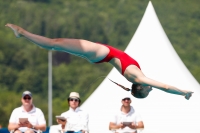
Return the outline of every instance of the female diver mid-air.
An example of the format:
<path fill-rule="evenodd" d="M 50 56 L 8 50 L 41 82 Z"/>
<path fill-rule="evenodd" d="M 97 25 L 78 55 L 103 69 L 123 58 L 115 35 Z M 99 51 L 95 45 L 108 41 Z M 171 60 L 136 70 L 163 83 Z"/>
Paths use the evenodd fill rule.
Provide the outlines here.
<path fill-rule="evenodd" d="M 127 80 L 133 83 L 131 91 L 132 95 L 137 98 L 143 98 L 147 97 L 152 88 L 153 87 L 172 94 L 175 94 L 184 96 L 187 100 L 191 97 L 193 92 L 185 90 L 181 90 L 173 86 L 162 83 L 151 79 L 145 76 L 142 72 L 139 65 L 135 60 L 125 53 L 124 52 L 113 47 L 108 45 L 102 44 L 97 43 L 81 39 L 76 39 L 60 38 L 52 39 L 41 36 L 34 34 L 31 33 L 20 27 L 16 25 L 10 24 L 8 24 L 4 25 L 12 29 L 14 33 L 17 38 L 22 37 L 23 37 L 34 43 L 39 46 L 46 49 L 51 50 L 63 51 L 84 58 L 90 62 L 93 63 L 97 63 L 108 62 L 114 66 Z M 118 85 L 125 89 L 125 90 L 129 91 L 129 89 L 124 87 L 123 86 L 116 83 Z"/>

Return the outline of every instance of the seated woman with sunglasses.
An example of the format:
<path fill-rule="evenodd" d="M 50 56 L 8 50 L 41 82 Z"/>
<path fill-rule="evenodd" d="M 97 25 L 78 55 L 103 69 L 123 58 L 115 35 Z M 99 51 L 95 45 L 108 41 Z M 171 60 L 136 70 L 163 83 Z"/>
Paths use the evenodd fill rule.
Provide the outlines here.
<path fill-rule="evenodd" d="M 43 48 L 51 50 L 63 51 L 84 58 L 90 62 L 93 63 L 97 63 L 108 62 L 114 66 L 127 80 L 133 83 L 132 87 L 135 87 L 131 89 L 136 91 L 142 94 L 140 94 L 140 98 L 144 98 L 146 97 L 148 93 L 150 88 L 153 87 L 166 92 L 168 93 L 175 94 L 183 96 L 188 100 L 191 96 L 193 92 L 185 90 L 181 90 L 173 86 L 162 83 L 149 78 L 144 75 L 140 68 L 139 64 L 135 60 L 125 53 L 111 46 L 80 39 L 74 39 L 62 38 L 52 39 L 41 36 L 34 34 L 31 33 L 18 26 L 11 24 L 4 25 L 12 29 L 16 37 L 23 37 Z M 134 92 L 133 94 L 132 92 L 133 96 L 137 97 L 137 96 Z M 142 90 L 146 90 L 144 94 Z"/>
<path fill-rule="evenodd" d="M 69 109 L 69 110 L 61 114 L 60 117 L 55 117 L 57 118 L 57 122 L 62 125 L 54 125 L 50 127 L 50 129 L 49 133 L 84 133 L 88 132 L 88 114 L 79 108 L 81 102 L 80 98 L 79 93 L 75 92 L 71 92 L 68 99 Z"/>

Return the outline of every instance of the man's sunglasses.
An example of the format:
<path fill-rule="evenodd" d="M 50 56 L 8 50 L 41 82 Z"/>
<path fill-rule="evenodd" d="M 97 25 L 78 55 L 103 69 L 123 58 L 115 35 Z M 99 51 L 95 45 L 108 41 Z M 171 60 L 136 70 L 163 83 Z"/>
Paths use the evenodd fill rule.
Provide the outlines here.
<path fill-rule="evenodd" d="M 79 102 L 79 99 L 73 98 L 69 98 L 69 101 L 72 101 Z"/>
<path fill-rule="evenodd" d="M 127 100 L 128 101 L 132 100 L 129 98 L 125 98 L 121 100 L 125 101 Z"/>
<path fill-rule="evenodd" d="M 27 100 L 25 99 L 32 100 L 30 99 L 32 98 L 28 97 L 29 98 L 25 97 L 22 99 Z"/>

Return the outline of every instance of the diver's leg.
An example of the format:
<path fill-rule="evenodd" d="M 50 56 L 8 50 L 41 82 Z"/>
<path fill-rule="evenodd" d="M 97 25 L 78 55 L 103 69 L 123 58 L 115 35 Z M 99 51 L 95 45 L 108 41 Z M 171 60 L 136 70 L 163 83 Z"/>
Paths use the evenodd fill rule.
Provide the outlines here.
<path fill-rule="evenodd" d="M 79 39 L 74 39 L 62 38 L 52 39 L 34 34 L 31 33 L 16 25 L 10 24 L 6 24 L 6 26 L 12 29 L 16 37 L 25 37 L 25 38 L 43 48 L 48 49 L 62 51 L 70 53 L 76 55 L 81 56 L 86 58 L 92 62 L 98 61 L 102 59 L 109 53 L 109 49 L 106 47 L 100 44 L 95 43 L 90 41 Z"/>

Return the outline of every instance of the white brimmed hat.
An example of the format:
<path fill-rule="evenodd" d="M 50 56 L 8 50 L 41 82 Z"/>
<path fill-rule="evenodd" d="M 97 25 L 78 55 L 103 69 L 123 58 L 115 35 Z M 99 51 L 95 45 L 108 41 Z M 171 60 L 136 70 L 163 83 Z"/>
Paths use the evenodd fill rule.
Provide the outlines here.
<path fill-rule="evenodd" d="M 69 96 L 69 98 L 76 98 L 80 99 L 79 93 L 75 92 L 71 92 Z"/>
<path fill-rule="evenodd" d="M 25 91 L 22 93 L 22 97 L 26 96 L 27 95 L 31 97 L 32 97 L 32 93 L 29 91 Z"/>

